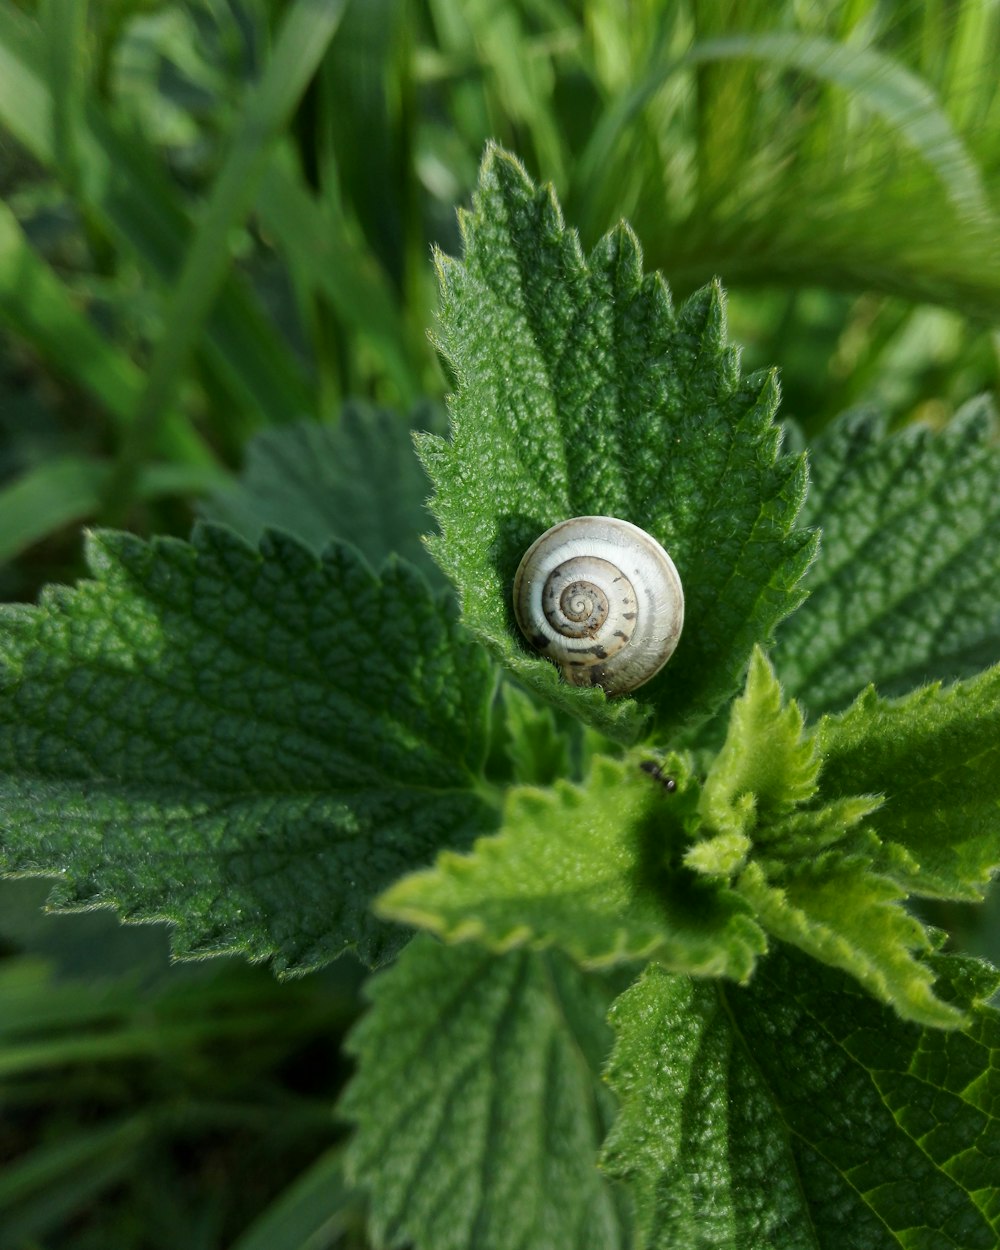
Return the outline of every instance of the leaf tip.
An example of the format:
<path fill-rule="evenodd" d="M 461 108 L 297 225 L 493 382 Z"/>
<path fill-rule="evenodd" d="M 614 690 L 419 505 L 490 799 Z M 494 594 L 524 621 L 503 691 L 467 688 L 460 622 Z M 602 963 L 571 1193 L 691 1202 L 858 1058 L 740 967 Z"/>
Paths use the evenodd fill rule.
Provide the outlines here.
<path fill-rule="evenodd" d="M 521 195 L 533 195 L 535 190 L 534 184 L 521 160 L 504 148 L 494 140 L 490 139 L 485 145 L 479 173 L 479 186 L 483 189 L 496 189 L 502 192 L 515 191 Z"/>

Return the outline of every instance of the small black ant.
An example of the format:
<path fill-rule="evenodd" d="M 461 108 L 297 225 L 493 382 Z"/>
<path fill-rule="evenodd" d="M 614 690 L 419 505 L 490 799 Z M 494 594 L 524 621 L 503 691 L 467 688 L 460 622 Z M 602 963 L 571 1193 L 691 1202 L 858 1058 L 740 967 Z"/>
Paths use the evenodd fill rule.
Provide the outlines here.
<path fill-rule="evenodd" d="M 677 781 L 664 773 L 660 764 L 654 760 L 643 760 L 638 767 L 645 772 L 655 781 L 662 786 L 666 792 L 671 793 L 677 789 Z"/>

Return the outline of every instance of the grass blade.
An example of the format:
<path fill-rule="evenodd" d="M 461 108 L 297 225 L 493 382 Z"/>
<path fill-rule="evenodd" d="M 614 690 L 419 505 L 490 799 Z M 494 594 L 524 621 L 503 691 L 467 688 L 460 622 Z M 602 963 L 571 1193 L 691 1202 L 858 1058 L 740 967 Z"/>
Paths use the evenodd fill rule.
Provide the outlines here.
<path fill-rule="evenodd" d="M 272 57 L 257 88 L 251 94 L 233 145 L 216 181 L 165 312 L 163 333 L 154 351 L 146 387 L 136 410 L 136 419 L 125 440 L 106 496 L 112 518 L 123 515 L 138 471 L 152 449 L 158 427 L 178 389 L 188 359 L 232 262 L 229 246 L 230 233 L 246 218 L 269 162 L 273 146 L 320 63 L 341 16 L 347 0 L 297 0 L 284 20 Z"/>
<path fill-rule="evenodd" d="M 95 397 L 122 427 L 129 421 L 143 385 L 142 373 L 132 360 L 114 347 L 77 306 L 69 290 L 31 246 L 12 211 L 0 201 L 0 319 L 25 340 L 66 380 Z M 181 414 L 171 410 L 164 422 L 155 450 L 173 460 L 205 465 L 214 464 L 215 456 Z"/>
<path fill-rule="evenodd" d="M 146 1136 L 146 1126 L 139 1119 L 129 1119 L 96 1129 L 78 1132 L 63 1140 L 40 1145 L 27 1156 L 5 1166 L 0 1182 L 0 1246 L 14 1248 L 35 1244 L 34 1239 L 44 1236 L 134 1168 L 136 1152 Z"/>
<path fill-rule="evenodd" d="M 0 564 L 15 558 L 36 543 L 67 526 L 84 521 L 96 515 L 112 470 L 110 463 L 84 457 L 68 455 L 44 462 L 0 487 Z M 140 475 L 137 485 L 137 496 L 146 501 L 165 497 L 207 494 L 229 484 L 228 474 L 209 466 L 168 464 L 148 466 Z"/>
<path fill-rule="evenodd" d="M 56 164 L 64 185 L 73 190 L 77 189 L 79 178 L 77 151 L 77 120 L 83 113 L 85 90 L 83 71 L 85 60 L 80 51 L 86 47 L 87 0 L 42 0 L 39 11 L 48 54 L 46 61 L 51 108 L 52 142 Z"/>
<path fill-rule="evenodd" d="M 191 228 L 175 189 L 154 162 L 151 154 L 134 139 L 120 135 L 99 106 L 92 101 L 78 121 L 77 144 L 82 209 L 92 213 L 117 243 L 135 254 L 146 271 L 162 281 L 174 282 L 189 248 Z M 292 419 L 314 410 L 312 390 L 297 362 L 236 273 L 230 272 L 205 326 L 204 359 L 234 409 L 269 423 Z M 5 0 L 0 0 L 0 122 L 44 167 L 56 167 L 43 48 L 36 27 Z"/>
<path fill-rule="evenodd" d="M 333 1237 L 346 1228 L 349 1221 L 358 1209 L 358 1199 L 345 1184 L 342 1171 L 343 1147 L 337 1146 L 325 1152 L 265 1210 L 232 1246 L 229 1250 L 309 1250 L 326 1248 Z"/>
<path fill-rule="evenodd" d="M 797 71 L 843 88 L 891 125 L 936 174 L 949 200 L 962 218 L 979 225 L 992 218 L 992 209 L 975 160 L 928 85 L 899 62 L 874 49 L 842 44 L 829 39 L 783 33 L 725 37 L 706 41 L 692 48 L 684 60 L 691 64 L 750 57 Z"/>
<path fill-rule="evenodd" d="M 299 281 L 308 290 L 323 296 L 346 326 L 371 340 L 399 392 L 401 408 L 409 409 L 422 395 L 421 375 L 428 363 L 418 352 L 385 275 L 361 241 L 352 237 L 346 221 L 328 204 L 315 200 L 285 160 L 274 160 L 260 189 L 256 206 L 262 224 L 297 273 Z"/>
<path fill-rule="evenodd" d="M 600 175 L 612 167 L 616 146 L 631 122 L 669 78 L 686 68 L 718 61 L 748 58 L 762 60 L 844 88 L 887 122 L 923 158 L 939 180 L 947 197 L 963 219 L 981 226 L 992 219 L 991 207 L 975 160 L 929 87 L 902 64 L 874 49 L 846 45 L 822 37 L 766 33 L 708 39 L 691 47 L 685 54 L 659 66 L 605 114 L 582 155 L 577 172 L 580 187 L 607 181 Z"/>

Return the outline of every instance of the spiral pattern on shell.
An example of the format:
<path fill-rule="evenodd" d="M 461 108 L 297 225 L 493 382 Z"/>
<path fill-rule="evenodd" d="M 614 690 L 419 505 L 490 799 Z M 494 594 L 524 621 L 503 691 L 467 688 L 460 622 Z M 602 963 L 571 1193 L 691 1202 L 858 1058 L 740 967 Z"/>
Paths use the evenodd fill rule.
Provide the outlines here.
<path fill-rule="evenodd" d="M 680 578 L 670 556 L 653 537 L 630 522 L 606 516 L 584 516 L 562 521 L 542 534 L 523 556 L 514 578 L 513 601 L 515 616 L 524 635 L 535 648 L 558 665 L 567 681 L 575 685 L 600 685 L 609 695 L 622 694 L 638 687 L 657 674 L 675 650 L 683 627 L 684 599 Z"/>

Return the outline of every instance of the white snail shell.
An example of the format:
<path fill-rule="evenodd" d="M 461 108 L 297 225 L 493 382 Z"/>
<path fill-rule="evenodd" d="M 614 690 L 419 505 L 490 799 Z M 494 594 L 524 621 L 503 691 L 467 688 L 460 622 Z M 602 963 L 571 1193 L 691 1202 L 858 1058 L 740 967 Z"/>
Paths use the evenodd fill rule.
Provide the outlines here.
<path fill-rule="evenodd" d="M 568 682 L 575 685 L 599 685 L 610 695 L 621 694 L 639 687 L 659 672 L 675 650 L 683 627 L 684 599 L 680 577 L 670 556 L 652 536 L 627 521 L 605 516 L 583 516 L 562 521 L 543 533 L 525 553 L 514 577 L 513 608 L 521 630 L 532 645 L 557 664 Z"/>

